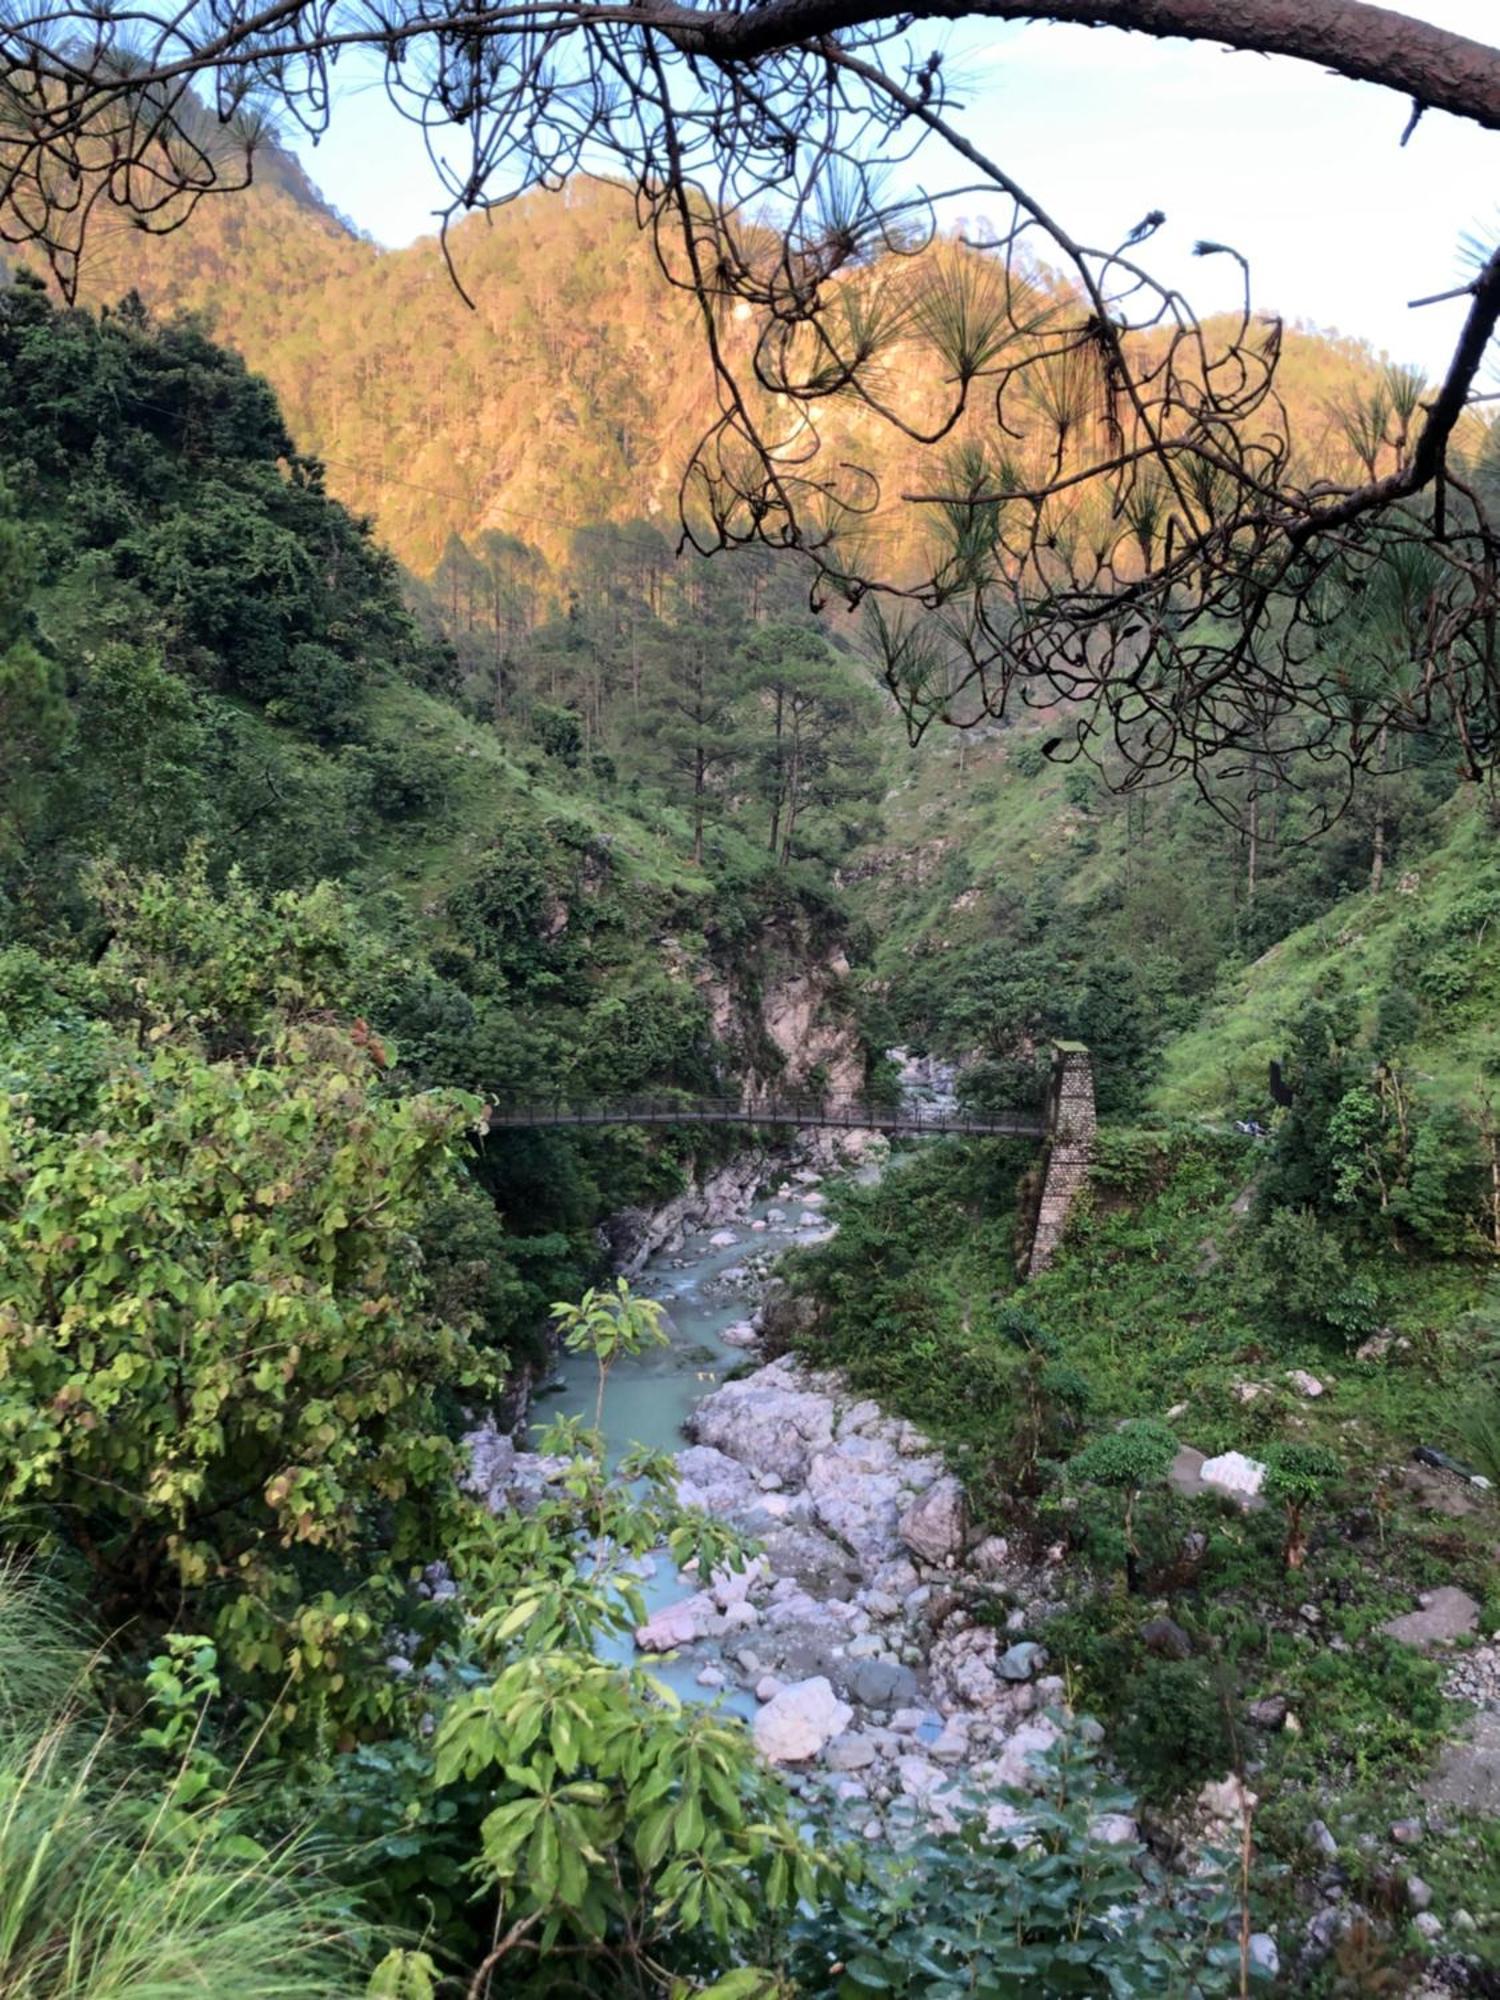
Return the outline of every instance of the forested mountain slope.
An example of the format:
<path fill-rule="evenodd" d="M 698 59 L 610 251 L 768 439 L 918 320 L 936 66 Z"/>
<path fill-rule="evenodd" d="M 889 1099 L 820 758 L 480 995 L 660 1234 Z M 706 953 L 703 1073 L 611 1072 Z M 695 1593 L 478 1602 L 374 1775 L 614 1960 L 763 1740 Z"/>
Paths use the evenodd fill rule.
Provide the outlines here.
<path fill-rule="evenodd" d="M 328 461 L 330 490 L 377 521 L 382 538 L 411 569 L 427 574 L 454 532 L 469 540 L 490 529 L 527 539 L 556 561 L 578 527 L 644 516 L 676 537 L 678 484 L 692 447 L 717 414 L 711 372 L 694 303 L 667 285 L 623 189 L 583 179 L 460 225 L 449 244 L 472 310 L 454 287 L 433 238 L 390 252 L 357 238 L 311 194 L 299 168 L 272 149 L 248 194 L 202 202 L 186 226 L 162 238 L 127 229 L 92 238 L 83 272 L 85 297 L 108 304 L 134 287 L 159 311 L 206 311 L 216 333 L 270 379 L 300 446 Z M 1360 343 L 1294 330 L 1286 334 L 1281 379 L 1300 449 L 1311 457 L 1333 448 L 1328 405 L 1378 374 L 1377 360 Z M 834 404 L 826 414 L 832 455 L 845 448 L 900 481 L 896 441 L 873 416 Z M 734 351 L 750 331 L 736 321 L 724 333 Z"/>

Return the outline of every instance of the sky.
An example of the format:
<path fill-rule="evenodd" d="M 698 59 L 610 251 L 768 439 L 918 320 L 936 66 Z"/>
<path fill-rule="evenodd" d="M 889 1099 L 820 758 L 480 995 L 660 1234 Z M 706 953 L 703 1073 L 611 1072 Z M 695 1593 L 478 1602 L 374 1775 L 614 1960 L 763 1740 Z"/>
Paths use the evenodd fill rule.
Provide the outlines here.
<path fill-rule="evenodd" d="M 1234 274 L 1224 259 L 1192 259 L 1190 246 L 1201 237 L 1231 244 L 1250 259 L 1257 306 L 1366 340 L 1395 359 L 1438 373 L 1463 321 L 1463 301 L 1411 310 L 1408 301 L 1462 283 L 1461 239 L 1500 234 L 1500 138 L 1436 112 L 1424 116 L 1405 149 L 1399 143 L 1410 107 L 1393 93 L 1328 75 L 1309 65 L 1099 29 L 1030 24 L 957 30 L 934 41 L 945 47 L 945 71 L 963 77 L 964 129 L 1078 238 L 1106 247 L 1152 209 L 1165 210 L 1168 223 L 1150 245 L 1149 267 L 1207 311 L 1235 302 Z M 433 231 L 438 190 L 419 135 L 390 109 L 378 89 L 346 75 L 327 136 L 295 149 L 325 197 L 375 240 L 394 248 Z M 1406 0 L 1404 11 L 1490 42 L 1500 39 L 1500 0 Z"/>

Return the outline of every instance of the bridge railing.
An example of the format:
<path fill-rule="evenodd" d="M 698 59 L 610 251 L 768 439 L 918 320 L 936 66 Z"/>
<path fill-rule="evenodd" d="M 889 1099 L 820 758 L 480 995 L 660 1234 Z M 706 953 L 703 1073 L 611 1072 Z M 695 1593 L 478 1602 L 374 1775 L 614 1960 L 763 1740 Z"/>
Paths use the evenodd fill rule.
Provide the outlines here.
<path fill-rule="evenodd" d="M 890 1132 L 1043 1137 L 1047 1127 L 1042 1113 L 1020 1109 L 979 1116 L 944 1107 L 802 1097 L 775 1098 L 631 1096 L 581 1100 L 541 1096 L 497 1100 L 486 1113 L 490 1129 L 641 1124 L 704 1123 L 884 1130 Z"/>

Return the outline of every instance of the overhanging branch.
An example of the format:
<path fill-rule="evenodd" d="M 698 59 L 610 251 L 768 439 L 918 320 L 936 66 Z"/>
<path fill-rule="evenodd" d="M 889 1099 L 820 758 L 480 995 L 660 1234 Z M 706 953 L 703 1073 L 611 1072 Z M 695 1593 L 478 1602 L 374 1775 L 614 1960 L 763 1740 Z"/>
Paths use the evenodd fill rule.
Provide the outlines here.
<path fill-rule="evenodd" d="M 912 21 L 982 19 L 1003 22 L 1031 21 L 1113 28 L 1163 39 L 1182 38 L 1255 53 L 1281 55 L 1318 65 L 1350 80 L 1371 82 L 1398 92 L 1425 109 L 1443 110 L 1489 129 L 1500 129 L 1500 49 L 1364 0 L 1185 0 L 977 0 L 918 0 L 901 13 Z M 768 4 L 743 13 L 643 8 L 644 16 L 671 30 L 682 44 L 723 59 L 750 61 L 797 42 L 873 24 L 889 14 L 866 0 L 768 0 Z"/>

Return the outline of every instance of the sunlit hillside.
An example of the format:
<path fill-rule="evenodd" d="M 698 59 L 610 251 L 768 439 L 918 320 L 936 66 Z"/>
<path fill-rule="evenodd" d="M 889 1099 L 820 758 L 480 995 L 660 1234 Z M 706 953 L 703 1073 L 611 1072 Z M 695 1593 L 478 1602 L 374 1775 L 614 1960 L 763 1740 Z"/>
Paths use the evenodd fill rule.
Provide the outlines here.
<path fill-rule="evenodd" d="M 330 488 L 352 508 L 373 515 L 383 538 L 420 574 L 432 569 L 451 531 L 470 539 L 489 528 L 520 536 L 554 559 L 566 552 L 572 529 L 604 519 L 650 518 L 675 528 L 679 482 L 695 444 L 716 415 L 713 380 L 694 303 L 666 282 L 623 190 L 587 180 L 462 224 L 449 238 L 454 267 L 470 305 L 450 277 L 435 237 L 389 252 L 358 237 L 318 198 L 296 165 L 272 153 L 249 194 L 203 202 L 184 227 L 164 237 L 104 228 L 89 242 L 82 295 L 106 304 L 135 286 L 156 310 L 205 312 L 214 331 L 272 381 L 298 443 L 328 461 Z M 1376 373 L 1377 359 L 1360 343 L 1295 329 L 1286 333 L 1280 381 L 1301 453 L 1317 459 L 1330 450 L 1330 405 Z M 848 456 L 882 474 L 884 531 L 898 542 L 915 524 L 892 499 L 908 483 L 894 435 L 878 416 L 845 401 L 823 414 L 826 461 Z M 889 368 L 917 380 L 932 357 L 895 350 Z M 725 335 L 743 356 L 750 328 L 742 322 Z"/>

